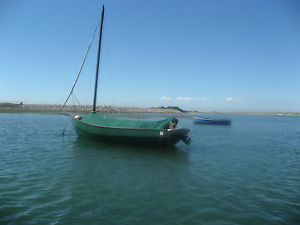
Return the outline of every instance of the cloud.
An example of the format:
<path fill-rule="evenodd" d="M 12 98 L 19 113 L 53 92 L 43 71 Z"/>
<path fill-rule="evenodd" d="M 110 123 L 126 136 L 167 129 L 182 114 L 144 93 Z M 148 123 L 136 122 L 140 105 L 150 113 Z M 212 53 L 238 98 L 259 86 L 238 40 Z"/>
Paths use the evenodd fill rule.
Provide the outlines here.
<path fill-rule="evenodd" d="M 211 101 L 211 99 L 206 97 L 197 97 L 192 100 L 200 101 L 198 100 L 203 101 Z"/>
<path fill-rule="evenodd" d="M 236 101 L 237 99 L 231 97 L 228 97 L 224 99 L 229 102 Z"/>
<path fill-rule="evenodd" d="M 169 101 L 173 98 L 164 96 L 162 97 L 161 98 L 161 99 L 167 101 Z"/>
<path fill-rule="evenodd" d="M 202 97 L 201 100 L 204 101 L 210 101 L 210 99 L 205 97 Z"/>
<path fill-rule="evenodd" d="M 176 99 L 180 101 L 189 101 L 193 99 L 189 97 L 188 97 L 177 97 Z"/>

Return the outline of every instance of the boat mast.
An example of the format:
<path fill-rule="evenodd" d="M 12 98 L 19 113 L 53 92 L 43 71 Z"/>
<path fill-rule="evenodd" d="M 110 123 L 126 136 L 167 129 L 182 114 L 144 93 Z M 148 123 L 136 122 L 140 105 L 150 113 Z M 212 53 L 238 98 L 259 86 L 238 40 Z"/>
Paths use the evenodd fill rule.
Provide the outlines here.
<path fill-rule="evenodd" d="M 96 107 L 97 91 L 98 77 L 99 69 L 100 55 L 101 47 L 102 31 L 103 26 L 104 12 L 104 3 L 102 7 L 101 20 L 101 24 L 99 34 L 98 50 L 97 61 L 96 69 L 95 80 L 94 96 L 93 103 L 93 108 L 92 112 L 95 113 L 96 111 Z"/>

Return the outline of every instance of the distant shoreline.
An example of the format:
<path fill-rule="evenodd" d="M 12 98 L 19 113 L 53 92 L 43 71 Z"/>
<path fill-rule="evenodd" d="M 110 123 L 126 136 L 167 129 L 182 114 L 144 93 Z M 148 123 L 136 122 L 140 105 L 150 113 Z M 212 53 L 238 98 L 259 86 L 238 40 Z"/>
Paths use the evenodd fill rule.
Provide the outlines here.
<path fill-rule="evenodd" d="M 178 107 L 174 106 L 164 107 L 153 107 L 149 108 L 135 107 L 129 107 L 107 106 L 97 106 L 97 112 L 106 113 L 151 113 L 180 114 L 184 115 L 185 114 L 230 114 L 253 115 L 262 115 L 285 116 L 300 116 L 300 113 L 296 112 L 214 112 L 209 112 L 189 111 L 183 110 Z M 67 105 L 63 107 L 61 112 L 61 105 L 53 104 L 26 104 L 0 103 L 0 113 L 57 113 L 62 112 L 83 113 L 87 113 L 92 111 L 92 105 L 87 105 L 79 106 Z"/>
<path fill-rule="evenodd" d="M 24 104 L 0 103 L 0 112 L 17 112 L 48 113 L 71 112 L 76 113 L 84 113 L 92 111 L 92 105 L 84 105 L 80 106 L 78 105 L 74 106 L 72 105 L 68 105 L 64 106 L 61 111 L 61 105 L 53 104 Z M 178 107 L 153 107 L 149 108 L 133 107 L 127 107 L 105 106 L 99 106 L 96 108 L 97 112 L 108 113 L 177 113 L 175 114 L 181 113 L 192 112 L 183 110 Z"/>

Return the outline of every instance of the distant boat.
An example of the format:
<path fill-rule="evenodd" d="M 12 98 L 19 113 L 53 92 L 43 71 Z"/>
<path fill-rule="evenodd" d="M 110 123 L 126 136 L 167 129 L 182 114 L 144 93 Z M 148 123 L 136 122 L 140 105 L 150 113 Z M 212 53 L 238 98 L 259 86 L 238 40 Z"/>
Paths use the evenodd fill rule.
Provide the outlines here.
<path fill-rule="evenodd" d="M 229 119 L 213 119 L 209 118 L 197 117 L 193 117 L 194 121 L 194 123 L 199 124 L 203 124 L 220 125 L 229 125 L 231 124 L 231 120 Z"/>
<path fill-rule="evenodd" d="M 186 143 L 190 143 L 190 138 L 188 137 L 189 129 L 176 127 L 178 122 L 177 118 L 169 118 L 157 121 L 151 121 L 131 120 L 110 118 L 96 113 L 97 84 L 98 82 L 99 66 L 101 47 L 101 42 L 104 14 L 104 6 L 103 4 L 101 15 L 101 22 L 99 34 L 98 50 L 94 89 L 93 109 L 91 113 L 84 115 L 67 114 L 72 117 L 72 122 L 79 136 L 91 137 L 101 141 L 120 142 L 153 145 L 165 145 L 169 146 L 174 145 L 181 140 Z M 68 97 L 64 104 L 64 106 L 72 93 L 77 81 L 88 51 L 87 52 L 84 59 L 74 84 Z M 88 48 L 89 51 L 90 44 Z"/>

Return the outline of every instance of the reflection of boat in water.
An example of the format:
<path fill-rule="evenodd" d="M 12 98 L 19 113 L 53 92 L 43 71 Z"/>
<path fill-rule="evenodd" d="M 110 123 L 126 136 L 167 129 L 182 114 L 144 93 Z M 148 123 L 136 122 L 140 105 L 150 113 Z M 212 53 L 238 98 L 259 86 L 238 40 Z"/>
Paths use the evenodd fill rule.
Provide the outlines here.
<path fill-rule="evenodd" d="M 181 148 L 175 145 L 165 148 L 165 146 L 149 145 L 141 145 L 137 144 L 133 145 L 129 144 L 124 144 L 120 142 L 115 142 L 113 143 L 106 141 L 99 142 L 98 139 L 85 138 L 84 136 L 79 135 L 75 140 L 74 138 L 73 147 L 73 148 L 87 150 L 97 150 L 101 149 L 105 151 L 106 152 L 110 152 L 110 150 L 113 150 L 116 154 L 117 150 L 121 152 L 125 150 L 129 150 L 133 152 L 153 152 L 160 152 L 162 151 L 166 153 L 170 152 L 171 154 L 175 153 L 174 154 L 182 152 Z"/>
<path fill-rule="evenodd" d="M 229 125 L 231 124 L 231 120 L 229 119 L 213 119 L 209 118 L 197 117 L 193 117 L 194 121 L 194 123 L 199 124 L 203 124 L 220 125 Z"/>
<path fill-rule="evenodd" d="M 189 143 L 190 139 L 188 136 L 189 129 L 177 127 L 178 120 L 175 118 L 169 118 L 157 121 L 147 121 L 119 119 L 106 117 L 96 113 L 97 84 L 98 82 L 99 64 L 100 58 L 101 42 L 104 14 L 104 6 L 103 4 L 101 16 L 101 23 L 99 35 L 98 51 L 95 80 L 94 96 L 93 103 L 93 109 L 91 113 L 84 115 L 78 115 L 68 114 L 72 117 L 72 121 L 78 135 L 91 137 L 101 141 L 133 143 L 155 145 L 165 145 L 169 146 L 174 145 L 181 140 L 186 143 Z M 79 73 L 68 97 L 64 104 L 64 105 L 73 92 L 74 87 L 78 79 Z M 81 70 L 83 63 L 80 69 Z"/>

